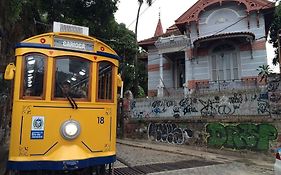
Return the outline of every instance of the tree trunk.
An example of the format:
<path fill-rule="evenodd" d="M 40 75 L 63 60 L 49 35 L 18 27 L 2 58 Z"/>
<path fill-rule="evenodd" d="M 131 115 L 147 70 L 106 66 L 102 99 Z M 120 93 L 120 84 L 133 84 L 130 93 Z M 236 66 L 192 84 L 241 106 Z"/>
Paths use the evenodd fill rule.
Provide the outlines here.
<path fill-rule="evenodd" d="M 138 76 L 138 42 L 137 38 L 138 32 L 138 28 L 139 16 L 141 7 L 143 3 L 143 1 L 141 1 L 140 3 L 139 1 L 139 6 L 138 8 L 136 21 L 135 30 L 135 40 L 137 48 L 136 49 L 134 64 L 134 84 L 133 93 L 136 98 L 138 95 L 138 83 L 139 85 Z"/>

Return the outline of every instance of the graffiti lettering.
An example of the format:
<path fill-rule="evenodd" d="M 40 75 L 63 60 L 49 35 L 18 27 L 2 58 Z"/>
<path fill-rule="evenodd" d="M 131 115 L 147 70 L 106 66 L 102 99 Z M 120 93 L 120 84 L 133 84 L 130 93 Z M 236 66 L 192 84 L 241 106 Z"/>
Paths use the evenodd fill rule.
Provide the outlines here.
<path fill-rule="evenodd" d="M 154 140 L 158 142 L 165 142 L 173 144 L 184 144 L 187 139 L 192 137 L 193 136 L 193 132 L 189 129 L 183 129 L 177 126 L 176 124 L 172 123 L 150 123 L 148 127 L 148 138 L 152 140 Z"/>
<path fill-rule="evenodd" d="M 272 107 L 269 106 L 273 103 L 279 103 L 281 100 L 281 96 L 278 92 L 270 93 L 266 92 L 256 93 L 246 93 L 234 93 L 230 95 L 226 95 L 224 94 L 220 96 L 216 95 L 214 96 L 210 96 L 190 97 L 178 99 L 160 99 L 148 101 L 136 102 L 135 101 L 131 103 L 133 115 L 134 118 L 150 117 L 170 117 L 179 118 L 191 116 L 212 116 L 210 117 L 219 116 L 242 115 L 264 115 L 273 114 Z"/>
<path fill-rule="evenodd" d="M 277 103 L 281 100 L 281 95 L 280 94 L 272 93 L 270 97 L 270 102 Z"/>
<path fill-rule="evenodd" d="M 243 101 L 242 94 L 237 94 L 235 92 L 233 97 L 229 97 L 229 102 L 232 103 L 242 103 Z"/>
<path fill-rule="evenodd" d="M 266 101 L 262 100 L 258 100 L 258 109 L 257 109 L 259 114 L 269 114 L 270 113 L 269 108 L 269 103 Z"/>
<path fill-rule="evenodd" d="M 277 130 L 273 125 L 269 124 L 257 124 L 259 125 L 252 124 L 248 124 L 230 125 L 224 126 L 219 123 L 212 123 L 207 125 L 206 130 L 209 135 L 207 139 L 207 144 L 210 146 L 220 148 L 224 146 L 225 147 L 237 149 L 241 149 L 262 150 L 269 150 L 269 142 L 277 139 L 278 134 Z"/>
<path fill-rule="evenodd" d="M 269 83 L 267 88 L 269 92 L 273 92 L 277 90 L 279 86 L 279 82 L 275 81 L 273 81 Z"/>

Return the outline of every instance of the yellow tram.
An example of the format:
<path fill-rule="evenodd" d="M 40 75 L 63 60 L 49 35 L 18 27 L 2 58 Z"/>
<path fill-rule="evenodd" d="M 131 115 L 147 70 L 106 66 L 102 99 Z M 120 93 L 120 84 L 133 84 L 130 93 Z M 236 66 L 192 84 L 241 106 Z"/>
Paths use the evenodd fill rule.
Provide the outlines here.
<path fill-rule="evenodd" d="M 29 38 L 17 44 L 15 53 L 16 59 L 16 66 L 12 63 L 7 66 L 4 78 L 9 80 L 14 79 L 14 85 L 12 119 L 10 146 L 9 153 L 8 168 L 15 174 L 21 174 L 21 172 L 41 171 L 41 172 L 59 171 L 60 173 L 80 171 L 93 171 L 97 174 L 104 174 L 106 165 L 112 165 L 116 159 L 116 137 L 117 87 L 121 85 L 122 81 L 118 74 L 119 58 L 115 51 L 102 42 L 92 37 L 80 34 L 68 32 L 53 32 L 39 35 Z"/>

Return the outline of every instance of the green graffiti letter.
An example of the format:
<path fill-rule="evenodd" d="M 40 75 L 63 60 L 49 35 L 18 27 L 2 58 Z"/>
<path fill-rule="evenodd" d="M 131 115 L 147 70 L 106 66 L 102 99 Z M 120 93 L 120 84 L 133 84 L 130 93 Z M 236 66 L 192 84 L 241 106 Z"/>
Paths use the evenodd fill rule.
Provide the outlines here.
<path fill-rule="evenodd" d="M 240 138 L 240 134 L 238 128 L 235 126 L 230 125 L 225 127 L 227 135 L 227 140 L 224 146 L 230 148 L 237 148 L 241 149 L 240 148 L 245 146 L 245 144 Z"/>
<path fill-rule="evenodd" d="M 240 124 L 236 127 L 238 127 L 240 131 L 240 135 L 239 142 L 237 139 L 237 143 L 242 142 L 244 142 L 245 147 L 239 147 L 239 149 L 249 148 L 251 149 L 255 149 L 256 146 L 258 141 L 258 130 L 256 125 L 254 124 Z"/>
<path fill-rule="evenodd" d="M 269 124 L 260 124 L 259 126 L 258 124 L 259 141 L 258 141 L 256 149 L 259 150 L 268 150 L 269 148 L 269 141 L 273 141 L 273 140 L 277 139 L 278 132 L 277 131 L 277 130 L 273 125 Z"/>
<path fill-rule="evenodd" d="M 218 123 L 212 123 L 207 125 L 206 130 L 210 135 L 207 140 L 207 144 L 214 147 L 219 147 L 219 148 L 223 146 L 227 139 L 227 137 L 225 129 L 223 125 Z"/>

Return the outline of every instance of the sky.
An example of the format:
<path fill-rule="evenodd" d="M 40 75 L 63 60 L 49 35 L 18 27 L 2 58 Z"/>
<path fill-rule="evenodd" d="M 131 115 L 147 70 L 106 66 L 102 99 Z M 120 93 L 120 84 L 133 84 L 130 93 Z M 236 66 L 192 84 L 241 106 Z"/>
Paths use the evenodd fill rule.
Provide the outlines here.
<path fill-rule="evenodd" d="M 165 32 L 167 28 L 173 25 L 175 20 L 194 4 L 198 0 L 152 0 L 153 4 L 149 8 L 148 5 L 144 3 L 141 9 L 141 14 L 139 19 L 138 32 L 138 41 L 152 37 L 153 37 L 158 22 L 159 16 L 160 11 L 161 21 L 164 32 Z M 120 0 L 120 2 L 118 5 L 118 10 L 115 15 L 115 17 L 118 23 L 122 23 L 126 24 L 127 28 L 133 31 L 135 30 L 135 21 L 137 14 L 138 4 L 138 0 Z"/>
<path fill-rule="evenodd" d="M 148 5 L 144 3 L 141 9 L 138 28 L 138 41 L 149 38 L 154 36 L 154 34 L 159 18 L 159 11 L 160 13 L 160 17 L 164 33 L 166 29 L 174 24 L 176 19 L 189 9 L 193 5 L 198 1 L 196 0 L 152 0 L 153 4 L 149 8 Z M 124 23 L 128 29 L 135 31 L 135 25 L 138 6 L 138 0 L 121 0 L 118 4 L 118 10 L 115 14 L 116 21 L 119 23 Z M 274 52 L 272 47 L 267 43 L 266 48 L 267 46 L 268 63 L 275 73 L 279 71 L 278 66 L 271 65 L 272 59 L 274 56 Z"/>

